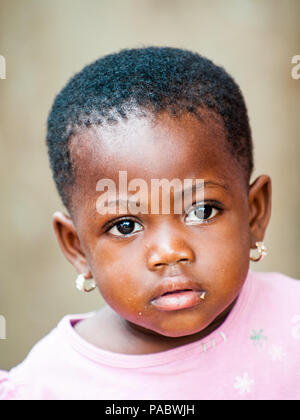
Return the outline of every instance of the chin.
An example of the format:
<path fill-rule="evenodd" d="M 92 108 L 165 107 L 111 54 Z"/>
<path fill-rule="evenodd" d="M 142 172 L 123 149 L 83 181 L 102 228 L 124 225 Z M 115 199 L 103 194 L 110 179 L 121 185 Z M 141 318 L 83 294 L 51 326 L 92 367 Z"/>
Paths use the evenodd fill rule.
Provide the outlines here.
<path fill-rule="evenodd" d="M 193 316 L 183 317 L 183 313 L 172 313 L 170 317 L 169 313 L 168 319 L 164 318 L 144 319 L 138 319 L 135 317 L 132 319 L 128 318 L 127 320 L 132 327 L 137 330 L 147 335 L 157 336 L 161 337 L 170 338 L 180 338 L 192 336 L 200 333 L 210 324 L 210 320 L 203 317 L 197 317 Z"/>
<path fill-rule="evenodd" d="M 185 328 L 181 325 L 182 326 L 178 325 L 176 326 L 160 327 L 154 328 L 156 327 L 150 327 L 150 331 L 149 329 L 147 330 L 157 335 L 169 338 L 181 338 L 195 335 L 201 332 L 205 327 L 203 329 L 202 327 L 198 325 L 194 328 L 188 327 L 190 328 Z"/>
<path fill-rule="evenodd" d="M 180 314 L 176 314 L 177 316 L 176 318 L 173 313 L 174 318 L 172 319 L 165 320 L 157 325 L 150 327 L 154 331 L 163 336 L 171 338 L 181 338 L 195 335 L 200 333 L 206 329 L 211 321 L 203 317 L 192 317 L 190 316 L 186 318 L 179 316 Z"/>

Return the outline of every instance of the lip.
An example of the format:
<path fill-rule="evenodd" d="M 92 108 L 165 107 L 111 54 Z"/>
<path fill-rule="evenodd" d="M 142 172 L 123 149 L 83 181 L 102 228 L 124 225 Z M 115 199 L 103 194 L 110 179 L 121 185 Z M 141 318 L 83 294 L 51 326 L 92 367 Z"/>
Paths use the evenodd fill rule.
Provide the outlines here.
<path fill-rule="evenodd" d="M 192 281 L 188 279 L 184 278 L 165 278 L 159 285 L 155 291 L 151 303 L 153 305 L 158 309 L 164 311 L 171 311 L 189 308 L 196 306 L 202 302 L 206 293 L 199 285 Z"/>

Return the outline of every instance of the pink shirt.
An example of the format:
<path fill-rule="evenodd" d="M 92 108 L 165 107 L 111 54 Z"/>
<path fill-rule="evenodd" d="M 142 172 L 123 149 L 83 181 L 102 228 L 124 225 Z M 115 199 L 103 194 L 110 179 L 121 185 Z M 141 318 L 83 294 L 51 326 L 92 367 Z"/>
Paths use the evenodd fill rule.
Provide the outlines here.
<path fill-rule="evenodd" d="M 24 361 L 9 372 L 0 371 L 0 399 L 91 399 L 116 400 L 120 399 L 149 400 L 255 399 L 300 399 L 300 281 L 291 278 L 279 273 L 259 273 L 249 270 L 246 281 L 236 304 L 224 323 L 216 330 L 204 339 L 170 350 L 153 354 L 137 355 L 119 354 L 97 348 L 82 339 L 72 327 L 76 321 L 91 316 L 91 314 L 65 316 L 53 331 L 36 344 Z"/>

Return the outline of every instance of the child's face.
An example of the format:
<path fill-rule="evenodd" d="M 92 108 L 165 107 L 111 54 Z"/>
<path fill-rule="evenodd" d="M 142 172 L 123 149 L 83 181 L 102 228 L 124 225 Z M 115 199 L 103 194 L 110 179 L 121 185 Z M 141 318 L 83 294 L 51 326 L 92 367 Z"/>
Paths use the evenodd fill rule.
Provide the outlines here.
<path fill-rule="evenodd" d="M 169 337 L 176 337 L 190 335 L 203 330 L 217 318 L 238 297 L 249 267 L 249 249 L 254 246 L 255 240 L 262 240 L 270 210 L 270 204 L 261 188 L 254 190 L 252 200 L 242 171 L 224 146 L 226 142 L 224 130 L 216 118 L 207 116 L 201 123 L 192 115 L 186 114 L 179 118 L 173 118 L 166 114 L 162 114 L 154 120 L 132 117 L 126 122 L 119 123 L 111 127 L 99 127 L 83 131 L 73 139 L 71 153 L 76 163 L 76 181 L 77 189 L 72 196 L 74 207 L 73 221 L 63 222 L 59 214 L 55 219 L 56 229 L 59 235 L 64 252 L 79 272 L 90 270 L 105 301 L 122 317 L 132 324 Z M 118 187 L 119 171 L 127 171 L 128 184 L 132 178 L 144 179 L 149 187 L 152 179 L 181 179 L 203 179 L 206 183 L 204 191 L 205 216 L 198 219 L 193 212 L 188 216 L 184 214 L 137 214 L 123 213 L 100 215 L 96 209 L 96 202 L 101 194 L 95 187 L 101 178 L 110 178 Z M 164 298 L 159 298 L 164 292 L 189 289 L 189 292 L 170 294 Z M 218 210 L 210 203 L 214 200 L 218 201 L 222 210 Z M 261 210 L 263 202 L 267 203 L 265 212 Z M 204 300 L 199 297 L 204 290 L 206 294 Z M 186 223 L 192 217 L 196 224 Z M 259 224 L 254 223 L 255 217 L 260 217 Z M 148 199 L 150 208 L 151 196 L 149 191 Z"/>

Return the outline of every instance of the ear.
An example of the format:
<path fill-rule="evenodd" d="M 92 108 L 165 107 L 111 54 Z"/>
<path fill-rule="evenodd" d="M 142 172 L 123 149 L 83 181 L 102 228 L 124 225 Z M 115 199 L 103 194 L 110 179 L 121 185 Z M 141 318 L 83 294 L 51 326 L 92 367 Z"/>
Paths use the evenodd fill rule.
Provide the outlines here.
<path fill-rule="evenodd" d="M 255 241 L 263 241 L 266 229 L 268 225 L 270 219 L 271 213 L 271 201 L 272 191 L 271 178 L 267 175 L 261 175 L 250 185 L 249 190 L 249 225 L 251 241 L 250 247 L 255 249 Z"/>
<path fill-rule="evenodd" d="M 78 274 L 85 274 L 87 279 L 92 277 L 92 275 L 88 264 L 72 219 L 69 216 L 62 212 L 55 212 L 53 216 L 53 225 L 56 236 L 60 246 L 65 256 L 69 261 L 75 268 Z"/>

